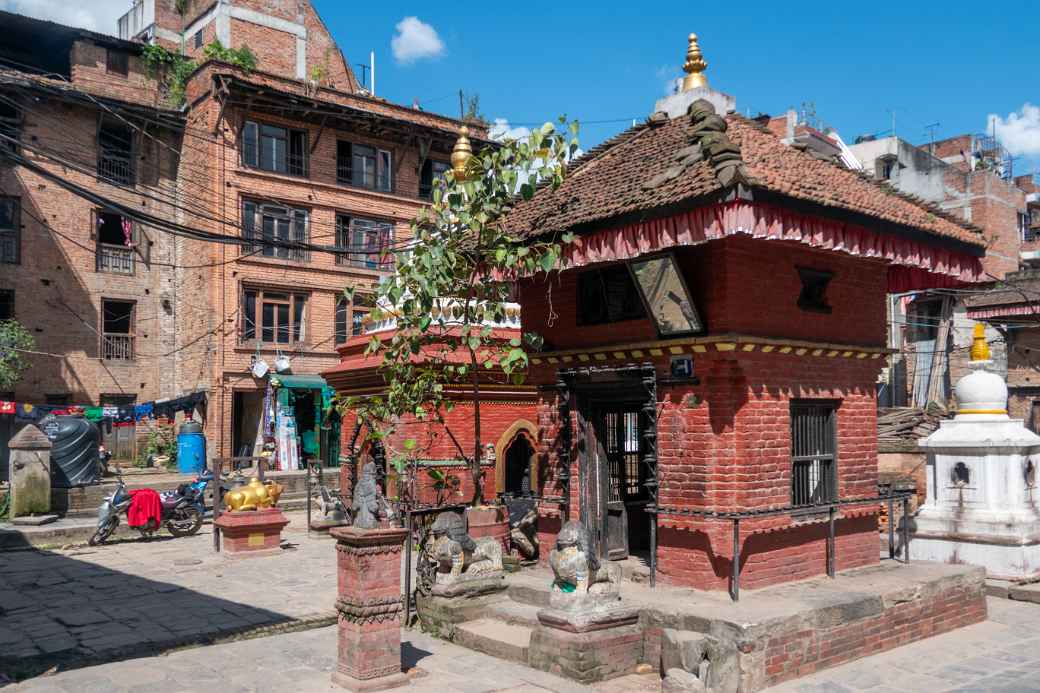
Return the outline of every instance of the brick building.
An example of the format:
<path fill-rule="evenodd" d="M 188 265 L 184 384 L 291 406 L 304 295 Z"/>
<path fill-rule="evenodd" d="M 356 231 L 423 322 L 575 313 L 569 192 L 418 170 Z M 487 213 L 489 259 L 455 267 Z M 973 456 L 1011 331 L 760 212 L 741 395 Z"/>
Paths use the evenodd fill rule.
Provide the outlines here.
<path fill-rule="evenodd" d="M 462 122 L 389 103 L 360 88 L 336 44 L 309 2 L 290 0 L 222 0 L 215 2 L 142 1 L 119 22 L 122 40 L 7 14 L 4 25 L 20 32 L 7 46 L 6 57 L 20 65 L 30 61 L 23 46 L 35 46 L 36 68 L 64 76 L 48 79 L 11 69 L 6 87 L 27 93 L 45 84 L 49 100 L 0 113 L 5 131 L 21 133 L 23 148 L 58 170 L 64 165 L 42 151 L 48 145 L 66 157 L 83 159 L 69 178 L 105 198 L 129 206 L 132 237 L 120 247 L 122 221 L 99 217 L 81 194 L 55 195 L 22 167 L 2 169 L 4 193 L 27 198 L 4 237 L 23 243 L 17 274 L 0 276 L 0 289 L 15 290 L 14 309 L 41 336 L 51 329 L 55 340 L 40 338 L 40 350 L 62 355 L 59 368 L 38 358 L 16 397 L 28 401 L 47 393 L 92 405 L 108 392 L 146 399 L 205 389 L 210 394 L 204 422 L 211 456 L 252 452 L 266 380 L 252 377 L 252 363 L 289 361 L 286 402 L 299 408 L 301 431 L 317 431 L 327 392 L 318 374 L 340 362 L 336 347 L 361 330 L 375 284 L 392 267 L 383 251 L 407 241 L 408 224 L 429 198 L 434 177 L 444 170 Z M 198 65 L 185 83 L 186 103 L 172 108 L 165 74 L 156 79 L 142 60 L 143 41 L 156 42 L 197 59 Z M 249 45 L 258 67 L 249 72 L 199 56 L 214 37 L 229 49 Z M 126 309 L 107 327 L 101 315 L 107 299 Z M 127 170 L 102 171 L 105 146 Z M 57 307 L 37 315 L 31 302 L 43 298 Z M 27 252 L 29 240 L 54 247 L 53 252 Z M 51 232 L 32 224 L 30 212 L 53 223 Z M 475 142 L 487 137 L 482 124 L 469 124 Z M 359 289 L 352 304 L 342 299 L 345 287 Z M 158 218 L 157 230 L 139 221 L 146 213 Z M 324 450 L 326 460 L 335 463 L 335 450 Z M 98 101 L 112 110 L 100 117 Z M 102 353 L 104 343 L 123 350 Z M 61 108 L 81 119 L 65 120 Z"/>
<path fill-rule="evenodd" d="M 877 505 L 850 503 L 878 494 L 875 382 L 886 352 L 885 293 L 977 280 L 986 243 L 976 228 L 880 186 L 853 171 L 784 144 L 763 125 L 726 111 L 733 98 L 702 87 L 666 99 L 649 120 L 593 149 L 571 166 L 564 184 L 517 206 L 509 221 L 517 233 L 533 238 L 571 231 L 580 239 L 566 250 L 567 268 L 553 284 L 551 309 L 541 281 L 523 282 L 519 288 L 523 329 L 543 335 L 546 351 L 532 355 L 530 379 L 539 392 L 540 535 L 548 542 L 564 517 L 579 518 L 592 529 L 601 557 L 643 554 L 660 580 L 705 589 L 735 588 L 738 580 L 751 588 L 825 573 L 830 555 L 837 570 L 878 562 Z M 828 551 L 828 513 L 834 508 L 834 550 Z"/>
<path fill-rule="evenodd" d="M 166 360 L 176 341 L 173 302 L 181 287 L 173 271 L 177 252 L 172 238 L 102 202 L 71 191 L 62 184 L 72 184 L 141 213 L 167 219 L 174 217 L 178 151 L 185 121 L 182 114 L 161 104 L 154 80 L 146 73 L 139 44 L 8 13 L 0 13 L 5 32 L 0 40 L 0 133 L 4 152 L 24 159 L 24 166 L 8 157 L 0 158 L 0 319 L 16 318 L 35 336 L 38 354 L 29 355 L 30 368 L 14 390 L 0 397 L 33 404 L 129 404 L 178 395 L 178 386 Z M 109 445 L 125 455 L 133 454 L 133 441 L 117 431 L 109 436 Z M 0 416 L 0 446 L 6 454 L 6 439 L 20 422 Z"/>
<path fill-rule="evenodd" d="M 485 451 L 483 455 L 483 498 L 490 500 L 501 494 L 529 496 L 539 476 L 538 459 L 534 452 L 538 439 L 536 390 L 532 385 L 510 383 L 490 372 L 481 370 L 481 436 Z M 444 424 L 412 419 L 401 423 L 386 444 L 390 450 L 414 456 L 422 472 L 436 469 L 460 480 L 457 492 L 447 496 L 445 502 L 467 502 L 473 497 L 473 483 L 463 458 L 473 455 L 474 439 L 472 387 L 448 384 L 446 388 L 454 408 L 444 413 Z M 372 337 L 388 336 L 396 328 L 393 318 L 368 326 L 364 335 L 350 338 L 339 350 L 341 360 L 339 365 L 322 374 L 342 397 L 377 396 L 385 392 L 385 382 L 380 369 L 382 355 L 366 355 L 365 351 Z M 493 338 L 504 343 L 520 336 L 520 306 L 512 305 L 507 308 L 507 322 L 493 325 Z M 437 492 L 428 473 L 421 473 L 415 482 L 419 502 L 433 504 L 437 499 Z M 364 432 L 355 440 L 352 420 L 342 427 L 344 455 L 352 443 L 360 454 L 364 452 Z M 355 470 L 344 470 L 340 488 L 348 489 Z M 414 449 L 406 449 L 405 440 L 415 440 Z M 360 464 L 368 455 L 356 454 Z M 460 351 L 456 357 L 460 362 L 466 357 Z"/>

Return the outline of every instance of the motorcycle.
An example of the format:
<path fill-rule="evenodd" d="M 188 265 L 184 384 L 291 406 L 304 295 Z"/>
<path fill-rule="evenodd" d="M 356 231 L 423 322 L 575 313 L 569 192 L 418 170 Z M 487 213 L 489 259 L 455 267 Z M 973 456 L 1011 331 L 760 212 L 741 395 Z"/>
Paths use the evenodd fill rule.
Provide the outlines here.
<path fill-rule="evenodd" d="M 203 502 L 204 491 L 210 480 L 201 478 L 189 484 L 183 484 L 175 491 L 160 493 L 161 509 L 161 519 L 158 526 L 151 520 L 147 526 L 138 528 L 143 537 L 148 537 L 164 525 L 173 537 L 182 537 L 196 534 L 202 526 L 205 509 Z M 89 541 L 89 545 L 94 546 L 104 543 L 114 532 L 120 521 L 120 515 L 125 515 L 130 507 L 132 499 L 121 473 L 121 468 L 116 466 L 117 486 L 111 495 L 104 500 L 99 508 L 97 529 Z"/>

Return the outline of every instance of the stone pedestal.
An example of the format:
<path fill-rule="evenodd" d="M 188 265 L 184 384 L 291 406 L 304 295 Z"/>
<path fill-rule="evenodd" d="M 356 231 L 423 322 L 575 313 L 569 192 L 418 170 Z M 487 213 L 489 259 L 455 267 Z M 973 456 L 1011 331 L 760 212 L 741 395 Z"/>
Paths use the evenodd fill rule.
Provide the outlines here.
<path fill-rule="evenodd" d="M 10 451 L 9 465 L 10 495 L 10 517 L 49 513 L 51 494 L 50 456 L 52 443 L 35 425 L 25 425 L 8 443 Z"/>
<path fill-rule="evenodd" d="M 246 511 L 241 511 L 224 513 L 214 523 L 220 528 L 223 538 L 223 550 L 231 555 L 244 556 L 265 555 L 278 553 L 281 541 L 281 532 L 289 521 L 278 507 Z"/>
<path fill-rule="evenodd" d="M 643 633 L 638 624 L 638 608 L 622 606 L 618 600 L 610 604 L 599 604 L 587 607 L 549 608 L 538 611 L 539 624 L 532 633 L 529 648 L 529 666 L 583 683 L 595 682 L 633 673 L 643 657 Z"/>
<path fill-rule="evenodd" d="M 392 688 L 408 683 L 401 666 L 400 620 L 403 609 L 401 590 L 401 555 L 408 531 L 398 528 L 359 529 L 352 527 L 330 529 L 331 536 L 337 540 L 338 599 L 335 606 L 339 612 L 337 669 L 332 676 L 333 683 L 352 691 L 370 691 Z"/>
<path fill-rule="evenodd" d="M 507 587 L 504 571 L 494 571 L 471 576 L 464 575 L 446 583 L 438 583 L 433 586 L 430 595 L 417 594 L 416 609 L 424 631 L 448 640 L 454 640 L 455 626 L 464 622 L 481 618 L 485 615 L 488 608 L 505 599 L 504 591 Z"/>
<path fill-rule="evenodd" d="M 510 548 L 510 530 L 508 510 L 505 506 L 483 506 L 466 509 L 467 534 L 475 540 L 484 537 L 492 537 L 502 546 L 503 554 L 508 556 Z"/>

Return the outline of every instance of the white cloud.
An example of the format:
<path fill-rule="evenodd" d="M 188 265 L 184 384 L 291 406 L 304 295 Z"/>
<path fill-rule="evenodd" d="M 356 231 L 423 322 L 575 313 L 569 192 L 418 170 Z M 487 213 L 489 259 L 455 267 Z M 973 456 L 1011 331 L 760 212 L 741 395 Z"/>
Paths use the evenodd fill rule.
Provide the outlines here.
<path fill-rule="evenodd" d="M 437 32 L 431 25 L 423 22 L 414 16 L 409 16 L 402 19 L 396 26 L 396 33 L 392 39 L 391 44 L 393 54 L 397 62 L 401 64 L 411 64 L 418 60 L 438 57 L 444 54 L 445 50 L 444 44 Z"/>
<path fill-rule="evenodd" d="M 987 131 L 993 132 L 1006 149 L 1014 156 L 1040 157 L 1040 107 L 1026 102 L 1019 111 L 1010 113 L 1006 119 L 994 114 L 989 115 L 987 125 Z"/>
<path fill-rule="evenodd" d="M 117 35 L 117 20 L 130 9 L 131 4 L 130 0 L 89 0 L 89 2 L 74 2 L 70 0 L 0 0 L 0 9 L 12 12 L 111 35 Z"/>
<path fill-rule="evenodd" d="M 676 77 L 676 68 L 669 66 L 660 66 L 655 73 L 657 79 L 663 82 L 663 90 L 665 95 L 669 96 L 678 92 L 682 82 L 683 77 Z"/>
<path fill-rule="evenodd" d="M 503 118 L 495 118 L 492 125 L 489 130 L 489 138 L 496 141 L 504 141 L 508 139 L 515 140 L 521 140 L 527 138 L 531 132 L 529 128 L 521 126 L 511 127 L 507 119 Z"/>

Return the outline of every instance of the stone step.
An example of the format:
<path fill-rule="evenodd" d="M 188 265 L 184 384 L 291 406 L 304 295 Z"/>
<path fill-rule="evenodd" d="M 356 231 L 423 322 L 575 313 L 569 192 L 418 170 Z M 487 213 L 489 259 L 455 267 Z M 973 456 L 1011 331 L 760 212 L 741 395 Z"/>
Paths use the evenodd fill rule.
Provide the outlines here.
<path fill-rule="evenodd" d="M 524 605 L 540 608 L 545 608 L 549 606 L 550 596 L 550 590 L 548 585 L 534 584 L 528 581 L 522 581 L 522 578 L 514 579 L 509 579 L 508 595 L 513 602 Z"/>
<path fill-rule="evenodd" d="M 508 623 L 492 618 L 484 618 L 466 622 L 455 627 L 454 642 L 464 647 L 499 658 L 524 664 L 528 663 L 528 653 L 532 630 L 530 627 Z"/>
<path fill-rule="evenodd" d="M 510 600 L 506 600 L 491 606 L 488 610 L 488 616 L 508 624 L 535 627 L 538 623 L 537 614 L 541 607 Z"/>

